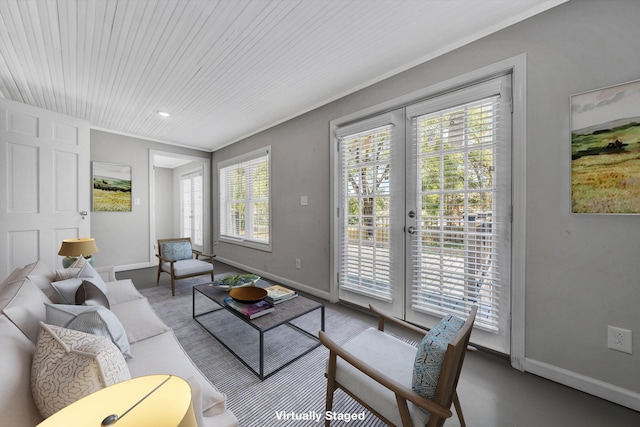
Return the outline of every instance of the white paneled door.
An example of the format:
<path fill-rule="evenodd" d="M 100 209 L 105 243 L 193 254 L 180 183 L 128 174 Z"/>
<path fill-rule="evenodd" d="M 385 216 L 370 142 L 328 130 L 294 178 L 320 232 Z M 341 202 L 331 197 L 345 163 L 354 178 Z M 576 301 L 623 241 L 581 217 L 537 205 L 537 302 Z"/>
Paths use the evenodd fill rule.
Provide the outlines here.
<path fill-rule="evenodd" d="M 60 258 L 57 254 L 63 238 L 88 237 L 90 233 L 90 196 L 91 182 L 89 162 L 89 127 L 88 122 L 2 98 L 0 102 L 0 219 L 0 278 L 6 277 L 14 268 L 39 260 L 54 268 L 61 268 Z"/>

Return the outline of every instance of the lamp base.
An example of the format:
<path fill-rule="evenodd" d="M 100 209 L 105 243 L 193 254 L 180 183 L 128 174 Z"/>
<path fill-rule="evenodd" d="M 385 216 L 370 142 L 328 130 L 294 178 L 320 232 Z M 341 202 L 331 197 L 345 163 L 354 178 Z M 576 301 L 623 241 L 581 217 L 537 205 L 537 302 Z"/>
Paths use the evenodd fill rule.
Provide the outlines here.
<path fill-rule="evenodd" d="M 70 267 L 78 258 L 79 257 L 73 257 L 67 256 L 62 259 L 62 265 L 65 269 Z M 90 257 L 85 257 L 86 261 L 91 265 L 93 266 L 94 265 L 94 261 L 93 256 L 88 256 Z"/>

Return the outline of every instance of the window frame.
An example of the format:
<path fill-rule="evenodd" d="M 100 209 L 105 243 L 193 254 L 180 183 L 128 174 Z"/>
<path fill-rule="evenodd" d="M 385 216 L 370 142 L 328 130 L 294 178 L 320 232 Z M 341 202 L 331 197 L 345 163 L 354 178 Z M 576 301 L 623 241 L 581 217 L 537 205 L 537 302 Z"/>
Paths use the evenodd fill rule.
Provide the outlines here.
<path fill-rule="evenodd" d="M 268 252 L 272 251 L 272 200 L 271 169 L 272 165 L 271 160 L 271 146 L 267 146 L 247 153 L 224 160 L 218 163 L 217 167 L 218 171 L 219 189 L 218 201 L 219 227 L 219 240 L 223 242 L 243 246 Z M 267 197 L 268 211 L 268 236 L 266 241 L 254 239 L 252 235 L 248 236 L 246 232 L 255 219 L 253 215 L 249 216 L 245 215 L 245 236 L 239 236 L 228 233 L 227 219 L 230 213 L 225 189 L 226 185 L 226 180 L 222 175 L 225 169 L 236 166 L 238 167 L 242 164 L 262 159 L 265 158 L 267 162 L 267 173 L 268 193 Z M 251 212 L 251 209 L 256 199 L 251 197 L 249 193 L 253 188 L 249 188 L 244 199 L 238 199 L 236 203 L 240 200 L 245 204 L 245 212 Z M 248 183 L 250 187 L 254 183 L 252 178 Z"/>

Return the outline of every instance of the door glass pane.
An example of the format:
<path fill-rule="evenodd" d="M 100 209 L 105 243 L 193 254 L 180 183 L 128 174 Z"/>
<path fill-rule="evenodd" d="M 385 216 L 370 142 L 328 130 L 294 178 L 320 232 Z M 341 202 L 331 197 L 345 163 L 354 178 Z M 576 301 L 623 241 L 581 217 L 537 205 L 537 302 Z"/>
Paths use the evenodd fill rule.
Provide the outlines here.
<path fill-rule="evenodd" d="M 390 220 L 390 205 L 391 201 L 390 182 L 392 125 L 388 125 L 342 137 L 340 145 L 343 169 L 342 174 L 342 205 L 346 211 L 342 217 L 343 221 L 340 286 L 344 289 L 387 300 L 392 299 L 391 279 L 392 275 Z"/>
<path fill-rule="evenodd" d="M 414 196 L 419 203 L 417 227 L 418 231 L 412 238 L 413 283 L 411 309 L 440 316 L 451 313 L 465 316 L 473 303 L 481 307 L 475 325 L 497 333 L 498 304 L 501 282 L 495 271 L 496 258 L 494 217 L 496 192 L 494 187 L 496 169 L 494 159 L 497 134 L 497 96 L 414 118 L 416 149 L 416 167 L 419 193 Z"/>

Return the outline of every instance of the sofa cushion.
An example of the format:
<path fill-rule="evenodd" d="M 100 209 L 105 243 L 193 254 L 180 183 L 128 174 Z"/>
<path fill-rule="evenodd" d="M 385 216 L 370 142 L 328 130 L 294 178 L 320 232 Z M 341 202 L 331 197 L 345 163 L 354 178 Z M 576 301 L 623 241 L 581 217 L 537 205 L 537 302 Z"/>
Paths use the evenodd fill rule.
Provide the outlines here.
<path fill-rule="evenodd" d="M 182 260 L 189 259 L 193 258 L 192 248 L 188 241 L 181 241 L 177 242 L 166 242 L 162 244 L 161 251 L 163 258 L 169 261 L 177 261 Z"/>
<path fill-rule="evenodd" d="M 55 274 L 46 264 L 41 261 L 36 261 L 25 266 L 14 269 L 10 275 L 0 284 L 0 290 L 4 288 L 9 283 L 21 280 L 28 277 L 33 282 L 51 299 L 55 300 L 55 292 L 50 284 L 55 279 Z"/>
<path fill-rule="evenodd" d="M 109 339 L 103 337 L 41 323 L 41 330 L 32 364 L 31 375 L 31 388 L 34 400 L 41 414 L 45 418 L 77 400 L 103 388 L 131 378 L 125 361 L 121 353 Z"/>
<path fill-rule="evenodd" d="M 127 332 L 129 343 L 133 343 L 139 341 L 164 333 L 170 330 L 158 316 L 149 303 L 147 299 L 137 299 L 120 304 L 112 305 L 111 309 L 120 321 Z"/>
<path fill-rule="evenodd" d="M 193 396 L 194 401 L 200 399 L 204 418 L 224 413 L 226 409 L 226 396 L 215 388 L 198 369 L 183 349 L 172 330 L 162 334 L 130 344 L 136 357 L 127 361 L 132 377 L 155 374 L 170 374 L 179 376 L 186 379 L 192 376 L 198 380 L 201 390 L 201 396 Z M 153 363 L 148 362 L 153 359 Z"/>
<path fill-rule="evenodd" d="M 131 279 L 122 279 L 114 281 L 104 282 L 108 290 L 107 297 L 111 306 L 136 299 L 142 299 L 146 298 L 137 290 Z"/>
<path fill-rule="evenodd" d="M 131 353 L 130 345 L 124 328 L 115 314 L 108 309 L 102 306 L 84 306 L 74 305 L 52 304 L 46 303 L 46 323 L 53 325 L 109 338 L 120 350 L 124 356 L 129 358 L 133 357 Z"/>
<path fill-rule="evenodd" d="M 83 280 L 81 284 L 76 291 L 75 298 L 75 305 L 99 305 L 110 309 L 110 304 L 106 295 L 95 285 L 89 281 Z"/>
<path fill-rule="evenodd" d="M 34 426 L 41 422 L 42 418 L 36 406 L 32 396 L 29 380 L 31 372 L 31 362 L 36 347 L 6 316 L 0 315 L 0 341 L 1 345 L 0 358 L 0 413 L 4 419 L 11 421 L 9 425 L 22 426 Z"/>
<path fill-rule="evenodd" d="M 26 277 L 21 280 L 7 284 L 0 292 L 0 307 L 2 311 L 22 332 L 25 336 L 35 344 L 37 341 L 37 337 L 39 329 L 38 322 L 45 319 L 46 315 L 44 303 L 51 303 L 51 301 L 38 286 Z"/>
<path fill-rule="evenodd" d="M 464 324 L 464 320 L 454 316 L 448 315 L 435 325 L 425 336 L 419 345 L 415 358 L 412 382 L 412 389 L 417 393 L 429 399 L 434 399 L 446 351 L 449 344 Z"/>
<path fill-rule="evenodd" d="M 46 294 L 48 298 L 55 302 L 57 298 L 57 295 L 50 283 L 55 280 L 55 272 L 47 265 L 41 261 L 36 262 L 26 266 L 27 272 L 27 277 L 33 282 Z"/>

